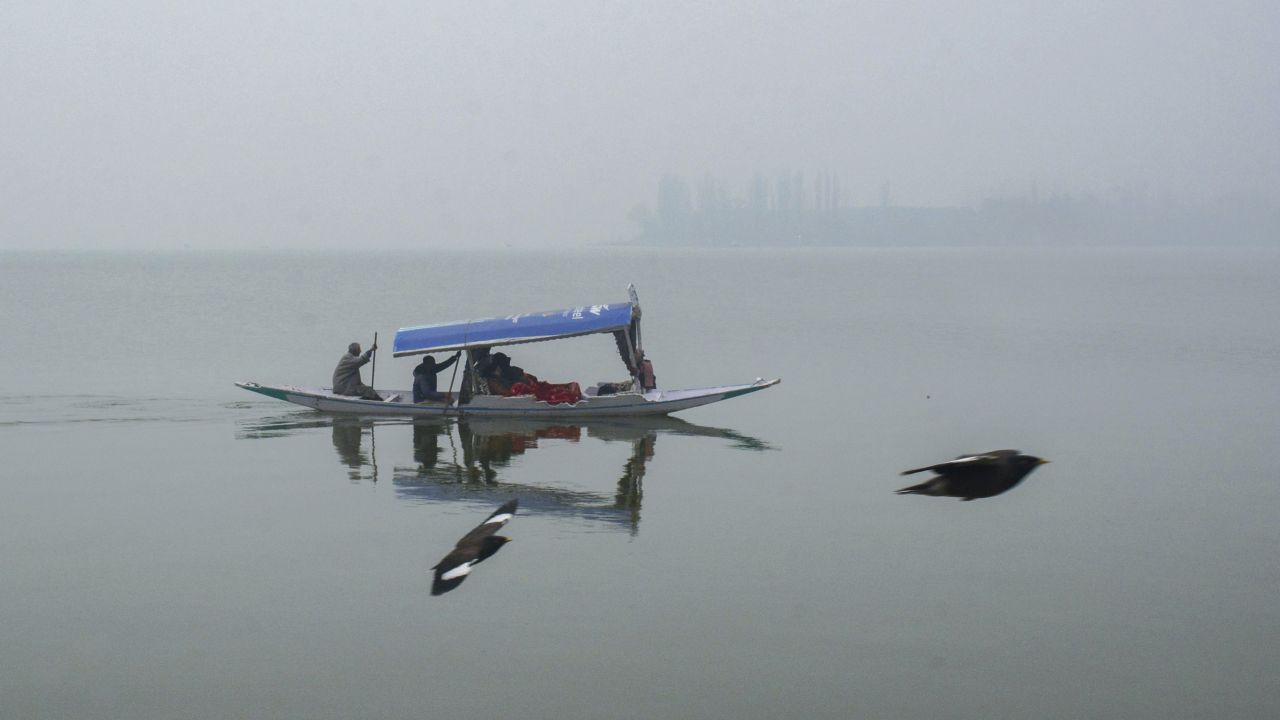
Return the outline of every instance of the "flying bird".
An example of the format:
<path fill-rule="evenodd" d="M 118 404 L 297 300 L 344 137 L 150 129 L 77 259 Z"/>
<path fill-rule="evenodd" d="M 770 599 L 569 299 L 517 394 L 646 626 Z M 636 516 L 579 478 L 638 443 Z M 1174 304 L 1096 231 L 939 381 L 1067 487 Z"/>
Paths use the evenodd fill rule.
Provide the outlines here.
<path fill-rule="evenodd" d="M 434 597 L 454 589 L 464 581 L 474 566 L 496 553 L 510 538 L 494 534 L 514 516 L 518 503 L 517 499 L 513 499 L 504 504 L 483 522 L 460 539 L 452 550 L 434 568 L 434 577 L 431 593 Z"/>
<path fill-rule="evenodd" d="M 925 467 L 908 470 L 900 474 L 905 475 L 932 470 L 936 475 L 923 483 L 897 490 L 896 494 L 918 494 L 943 497 L 958 497 L 963 501 L 996 496 L 1014 487 L 1035 468 L 1050 461 L 1013 450 L 997 450 L 985 453 L 958 457 L 953 460 Z"/>

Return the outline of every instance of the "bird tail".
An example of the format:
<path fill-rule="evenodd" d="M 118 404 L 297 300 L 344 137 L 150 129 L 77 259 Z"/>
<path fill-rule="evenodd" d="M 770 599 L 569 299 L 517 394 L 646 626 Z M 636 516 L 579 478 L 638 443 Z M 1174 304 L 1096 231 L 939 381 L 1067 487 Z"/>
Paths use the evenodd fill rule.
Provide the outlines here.
<path fill-rule="evenodd" d="M 927 466 L 914 469 L 907 470 L 900 473 L 903 476 L 931 470 L 937 466 Z"/>
<path fill-rule="evenodd" d="M 926 482 L 920 484 L 902 488 L 895 491 L 896 494 L 931 494 L 929 491 L 931 483 Z M 909 471 L 913 473 L 918 471 Z"/>

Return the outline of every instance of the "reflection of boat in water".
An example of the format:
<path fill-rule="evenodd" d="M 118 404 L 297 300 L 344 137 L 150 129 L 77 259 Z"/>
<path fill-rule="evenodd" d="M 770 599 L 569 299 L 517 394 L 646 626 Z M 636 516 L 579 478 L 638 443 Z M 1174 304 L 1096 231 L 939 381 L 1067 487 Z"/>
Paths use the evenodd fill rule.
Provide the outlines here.
<path fill-rule="evenodd" d="M 478 417 L 521 416 L 548 418 L 640 417 L 662 415 L 748 394 L 776 385 L 780 380 L 758 378 L 751 383 L 679 390 L 658 389 L 641 344 L 640 307 L 634 287 L 628 287 L 630 301 L 426 326 L 402 328 L 395 335 L 393 355 L 399 357 L 439 352 L 464 351 L 462 386 L 456 400 L 414 402 L 410 390 L 386 389 L 377 391 L 380 400 L 334 394 L 330 388 L 264 385 L 254 382 L 236 382 L 243 389 L 324 412 L 382 416 L 427 417 L 450 415 Z M 576 382 L 557 389 L 535 379 L 494 390 L 482 369 L 491 348 L 576 337 L 595 334 L 612 334 L 630 379 L 600 383 L 580 391 Z"/>
<path fill-rule="evenodd" d="M 372 450 L 374 420 L 347 416 L 339 417 L 319 417 L 307 414 L 295 413 L 285 416 L 262 418 L 241 424 L 241 430 L 237 434 L 238 439 L 264 439 L 296 435 L 308 430 L 331 428 L 332 442 L 341 463 L 347 467 L 350 479 L 356 482 L 363 480 L 377 481 L 376 458 Z M 362 447 L 362 439 L 366 432 L 370 437 L 370 450 L 366 453 Z"/>
<path fill-rule="evenodd" d="M 349 417 L 318 418 L 310 414 L 296 414 L 242 423 L 238 436 L 244 439 L 277 437 L 331 427 L 334 448 L 352 480 L 379 480 L 374 440 L 377 427 L 392 431 L 409 424 L 412 432 L 412 464 L 392 463 L 391 480 L 399 497 L 423 502 L 472 501 L 487 505 L 497 497 L 519 496 L 522 509 L 531 512 L 568 515 L 625 527 L 635 533 L 639 523 L 646 465 L 653 457 L 659 435 L 721 438 L 737 449 L 760 451 L 772 449 L 766 442 L 726 429 L 698 425 L 670 417 L 600 420 L 587 423 L 554 422 L 522 418 L 446 419 L 391 421 Z M 557 444 L 580 443 L 585 439 L 608 443 L 630 443 L 630 449 L 610 493 L 521 481 L 513 463 L 536 449 Z M 367 450 L 362 439 L 368 434 Z"/>

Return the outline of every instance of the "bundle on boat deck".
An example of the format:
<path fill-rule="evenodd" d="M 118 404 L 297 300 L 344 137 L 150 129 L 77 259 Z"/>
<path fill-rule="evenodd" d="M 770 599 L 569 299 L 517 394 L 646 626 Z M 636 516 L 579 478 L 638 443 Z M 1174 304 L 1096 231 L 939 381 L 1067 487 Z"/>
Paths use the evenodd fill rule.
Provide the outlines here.
<path fill-rule="evenodd" d="M 512 385 L 507 395 L 511 396 L 532 395 L 538 400 L 552 404 L 575 404 L 583 398 L 578 382 L 560 383 L 549 383 L 538 379 L 529 373 L 525 373 L 523 380 Z"/>

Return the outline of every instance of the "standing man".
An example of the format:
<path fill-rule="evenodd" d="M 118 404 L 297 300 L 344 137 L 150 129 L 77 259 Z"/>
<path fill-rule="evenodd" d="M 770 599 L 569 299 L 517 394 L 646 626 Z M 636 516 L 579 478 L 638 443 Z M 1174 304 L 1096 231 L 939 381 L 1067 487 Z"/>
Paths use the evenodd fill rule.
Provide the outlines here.
<path fill-rule="evenodd" d="M 459 358 L 461 351 L 457 351 L 448 361 L 437 364 L 432 356 L 428 355 L 424 357 L 422 361 L 414 370 L 413 399 L 414 403 L 420 403 L 430 400 L 434 401 L 449 400 L 448 394 L 439 393 L 437 383 L 437 373 L 453 365 Z"/>
<path fill-rule="evenodd" d="M 349 344 L 348 352 L 341 357 L 334 371 L 332 382 L 334 394 L 360 397 L 369 400 L 383 400 L 374 389 L 363 384 L 360 374 L 360 367 L 369 362 L 373 353 L 377 348 L 376 343 L 366 352 L 362 356 L 360 343 L 354 343 Z"/>

